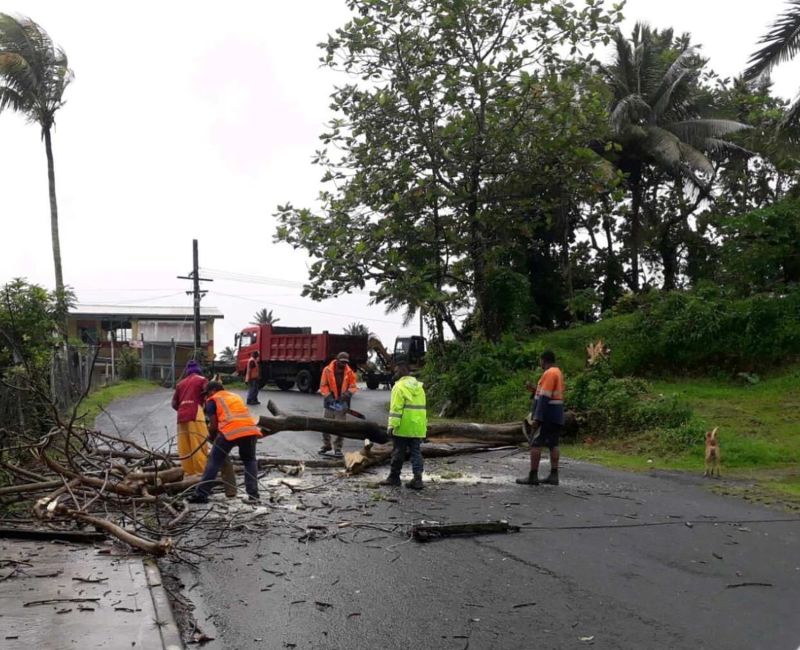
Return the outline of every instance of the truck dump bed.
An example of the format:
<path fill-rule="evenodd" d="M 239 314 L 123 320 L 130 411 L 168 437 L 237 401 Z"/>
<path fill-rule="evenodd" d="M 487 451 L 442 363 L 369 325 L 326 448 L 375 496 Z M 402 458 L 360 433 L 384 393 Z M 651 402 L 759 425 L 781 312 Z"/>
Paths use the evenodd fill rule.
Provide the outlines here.
<path fill-rule="evenodd" d="M 306 363 L 331 361 L 340 352 L 347 352 L 350 356 L 351 364 L 360 365 L 367 361 L 367 351 L 366 338 L 362 336 L 356 336 L 333 334 L 326 332 L 315 334 L 306 333 L 298 334 L 278 334 L 266 327 L 262 331 L 263 340 L 261 346 L 262 361 L 290 361 Z"/>

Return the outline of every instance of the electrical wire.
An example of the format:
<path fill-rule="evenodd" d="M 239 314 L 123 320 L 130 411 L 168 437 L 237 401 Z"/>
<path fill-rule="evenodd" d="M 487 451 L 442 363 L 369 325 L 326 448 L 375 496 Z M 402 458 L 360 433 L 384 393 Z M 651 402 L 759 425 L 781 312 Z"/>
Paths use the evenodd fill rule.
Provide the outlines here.
<path fill-rule="evenodd" d="M 292 288 L 302 288 L 307 284 L 303 282 L 242 273 L 202 267 L 199 272 L 215 279 L 252 284 L 261 284 Z M 348 293 L 364 295 L 369 295 L 368 291 L 353 289 Z"/>
<path fill-rule="evenodd" d="M 289 305 L 270 302 L 270 305 L 287 309 L 315 313 L 330 316 L 336 316 L 346 318 L 354 318 L 353 314 L 346 314 L 293 306 Z M 256 303 L 263 303 L 263 301 L 244 297 L 239 295 L 224 293 L 213 289 L 210 293 L 221 296 L 243 300 Z M 391 324 L 397 327 L 402 327 L 402 322 L 358 316 L 358 320 L 370 321 Z"/>

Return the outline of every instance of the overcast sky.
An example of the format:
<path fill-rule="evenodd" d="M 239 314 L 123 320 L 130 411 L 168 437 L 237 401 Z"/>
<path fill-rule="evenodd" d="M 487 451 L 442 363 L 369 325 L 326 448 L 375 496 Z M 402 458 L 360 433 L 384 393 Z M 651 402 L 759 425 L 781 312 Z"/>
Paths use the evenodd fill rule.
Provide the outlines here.
<path fill-rule="evenodd" d="M 233 336 L 261 306 L 273 309 L 284 325 L 307 325 L 336 332 L 351 321 L 363 321 L 389 344 L 401 331 L 401 316 L 385 314 L 381 307 L 366 307 L 367 296 L 353 295 L 319 304 L 300 298 L 297 284 L 307 279 L 307 257 L 272 241 L 275 224 L 271 216 L 277 204 L 312 205 L 320 186 L 320 170 L 309 164 L 325 120 L 329 117 L 328 94 L 343 77 L 319 67 L 317 43 L 348 18 L 344 0 L 286 0 L 207 2 L 141 0 L 135 3 L 46 0 L 21 0 L 0 5 L 0 12 L 28 14 L 67 50 L 76 79 L 66 92 L 67 105 L 58 113 L 54 144 L 64 277 L 83 303 L 190 305 L 189 283 L 174 278 L 191 270 L 191 238 L 199 238 L 201 267 L 233 273 L 287 280 L 286 286 L 219 279 L 205 286 L 211 291 L 202 304 L 219 307 L 226 316 L 217 326 L 216 349 L 233 344 Z M 0 282 L 19 276 L 52 288 L 53 278 L 45 156 L 38 128 L 10 113 L 0 115 L 0 174 L 6 237 L 0 261 Z M 626 32 L 637 19 L 691 33 L 723 77 L 741 72 L 760 35 L 785 6 L 784 0 L 628 0 Z M 777 91 L 790 98 L 800 86 L 800 71 L 795 63 L 781 67 L 774 76 Z"/>

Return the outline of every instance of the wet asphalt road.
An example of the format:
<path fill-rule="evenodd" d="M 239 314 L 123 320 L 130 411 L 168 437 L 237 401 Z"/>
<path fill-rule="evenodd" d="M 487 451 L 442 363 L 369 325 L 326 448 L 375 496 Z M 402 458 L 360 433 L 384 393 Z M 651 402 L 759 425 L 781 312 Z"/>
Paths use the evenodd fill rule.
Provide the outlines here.
<path fill-rule="evenodd" d="M 711 492 L 701 478 L 675 474 L 629 474 L 566 460 L 559 488 L 516 486 L 511 478 L 526 471 L 526 454 L 503 451 L 426 462 L 426 472 L 433 481 L 425 491 L 375 489 L 386 468 L 298 495 L 285 490 L 276 502 L 249 514 L 262 525 L 225 538 L 198 571 L 183 569 L 181 575 L 200 627 L 217 640 L 202 646 L 207 649 L 284 648 L 564 649 L 569 648 L 635 649 L 796 650 L 800 644 L 800 518 Z M 167 390 L 112 404 L 111 412 L 120 431 L 131 438 L 164 441 L 174 422 Z M 441 540 L 424 544 L 405 541 L 405 526 L 419 519 L 446 521 L 508 520 L 523 527 L 521 533 Z M 260 442 L 261 454 L 311 458 L 320 444 L 318 434 L 284 432 Z M 271 390 L 260 398 L 273 397 L 285 411 L 319 414 L 320 397 Z M 352 406 L 375 419 L 385 418 L 388 393 L 364 391 L 357 395 Z M 300 486 L 322 485 L 332 477 L 328 470 L 306 470 Z M 298 541 L 310 522 L 323 527 L 315 541 Z M 265 485 L 284 476 L 271 471 L 261 482 Z M 114 430 L 106 417 L 97 420 L 103 430 Z M 358 448 L 358 442 L 345 441 L 345 450 Z M 227 507 L 220 495 L 217 509 Z"/>

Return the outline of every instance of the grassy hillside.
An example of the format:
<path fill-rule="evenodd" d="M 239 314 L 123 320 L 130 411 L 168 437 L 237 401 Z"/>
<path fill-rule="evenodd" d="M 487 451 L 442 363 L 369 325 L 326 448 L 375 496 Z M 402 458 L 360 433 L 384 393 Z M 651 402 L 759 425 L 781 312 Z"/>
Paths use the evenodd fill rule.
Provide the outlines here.
<path fill-rule="evenodd" d="M 430 401 L 434 406 L 450 401 L 452 414 L 489 421 L 521 420 L 527 411 L 529 398 L 523 387 L 525 380 L 537 379 L 536 362 L 542 350 L 553 349 L 567 378 L 567 405 L 579 412 L 584 421 L 578 440 L 564 451 L 570 456 L 633 469 L 661 468 L 703 471 L 703 432 L 717 425 L 720 429 L 724 471 L 728 476 L 753 477 L 772 491 L 800 497 L 800 434 L 800 292 L 780 296 L 755 296 L 750 299 L 729 300 L 716 295 L 669 294 L 637 307 L 637 311 L 608 318 L 598 323 L 522 338 L 506 336 L 497 345 L 478 341 L 449 347 L 431 360 L 428 379 Z M 610 370 L 585 372 L 585 345 L 602 338 L 611 348 Z"/>

